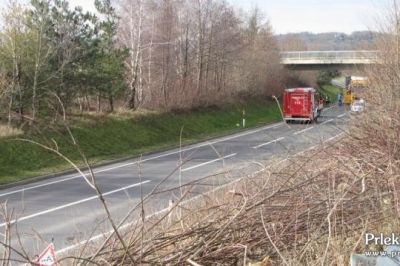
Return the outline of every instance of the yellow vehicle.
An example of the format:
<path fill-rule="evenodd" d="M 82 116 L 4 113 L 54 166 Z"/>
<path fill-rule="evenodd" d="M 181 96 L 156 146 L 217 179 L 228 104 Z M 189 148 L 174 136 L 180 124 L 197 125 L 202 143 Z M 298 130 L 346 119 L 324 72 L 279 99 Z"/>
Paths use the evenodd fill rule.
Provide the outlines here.
<path fill-rule="evenodd" d="M 369 84 L 368 78 L 364 77 L 360 77 L 352 76 L 351 78 L 350 85 L 351 87 L 356 88 L 364 88 L 368 87 L 368 82 Z"/>
<path fill-rule="evenodd" d="M 343 104 L 350 105 L 360 96 L 359 94 L 366 88 L 368 87 L 369 83 L 369 81 L 367 77 L 347 76 L 346 79 L 346 89 L 343 90 Z"/>
<path fill-rule="evenodd" d="M 343 92 L 343 103 L 348 105 L 352 104 L 356 97 L 355 93 L 350 89 L 345 89 Z"/>

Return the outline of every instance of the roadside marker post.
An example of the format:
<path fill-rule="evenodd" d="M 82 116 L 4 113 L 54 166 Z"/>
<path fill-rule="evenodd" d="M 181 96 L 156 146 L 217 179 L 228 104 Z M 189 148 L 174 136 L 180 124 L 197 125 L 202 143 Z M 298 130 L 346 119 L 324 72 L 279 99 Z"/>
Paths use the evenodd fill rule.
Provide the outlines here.
<path fill-rule="evenodd" d="M 245 109 L 243 109 L 242 114 L 242 125 L 244 129 L 246 126 L 246 121 L 245 116 L 246 112 L 245 114 Z"/>

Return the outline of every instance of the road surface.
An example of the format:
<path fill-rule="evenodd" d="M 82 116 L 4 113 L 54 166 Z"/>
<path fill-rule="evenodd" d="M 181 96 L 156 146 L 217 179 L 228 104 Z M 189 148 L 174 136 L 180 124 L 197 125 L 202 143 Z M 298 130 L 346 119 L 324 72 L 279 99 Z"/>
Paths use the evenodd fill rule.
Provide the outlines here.
<path fill-rule="evenodd" d="M 153 188 L 168 176 L 170 176 L 156 191 L 166 190 L 200 180 L 195 191 L 204 191 L 228 182 L 244 175 L 243 170 L 236 170 L 246 165 L 246 171 L 256 171 L 259 166 L 251 162 L 261 162 L 276 157 L 284 157 L 295 154 L 338 136 L 345 129 L 348 116 L 343 107 L 334 106 L 324 110 L 317 124 L 293 124 L 277 123 L 193 145 L 143 157 L 96 168 L 94 170 L 97 182 L 117 223 L 126 215 L 130 208 L 140 202 L 141 195 L 148 195 Z M 22 244 L 32 256 L 39 253 L 46 245 L 43 241 L 53 241 L 59 253 L 64 253 L 78 246 L 80 242 L 90 238 L 97 239 L 102 233 L 110 231 L 110 225 L 105 218 L 105 213 L 95 193 L 77 173 L 63 176 L 9 189 L 0 190 L 0 201 L 7 204 L 8 210 L 14 213 L 13 232 L 18 231 Z M 146 213 L 150 214 L 167 208 L 170 200 L 176 200 L 177 193 L 169 192 L 159 193 L 146 205 Z M 4 230 L 6 226 L 3 217 L 0 221 L 0 230 Z M 19 250 L 20 246 L 14 237 L 13 245 Z M 206 179 L 202 178 L 219 173 L 220 174 Z M 180 167 L 180 161 L 185 161 Z"/>

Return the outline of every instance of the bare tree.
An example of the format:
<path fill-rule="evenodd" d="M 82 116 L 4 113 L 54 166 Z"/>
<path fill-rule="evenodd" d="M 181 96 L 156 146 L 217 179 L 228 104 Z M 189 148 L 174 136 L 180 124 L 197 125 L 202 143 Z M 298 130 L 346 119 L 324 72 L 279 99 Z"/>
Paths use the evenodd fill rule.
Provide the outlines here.
<path fill-rule="evenodd" d="M 0 51 L 4 66 L 2 70 L 7 72 L 7 68 L 11 74 L 11 80 L 7 79 L 7 73 L 2 73 L 2 96 L 8 98 L 8 122 L 11 123 L 12 115 L 12 109 L 14 105 L 14 98 L 15 96 L 19 97 L 18 109 L 21 120 L 23 117 L 23 106 L 22 99 L 24 92 L 20 83 L 21 67 L 24 50 L 26 34 L 26 29 L 23 15 L 25 11 L 21 5 L 14 1 L 10 1 L 8 4 L 8 8 L 2 12 L 3 29 L 0 34 L 2 42 Z"/>
<path fill-rule="evenodd" d="M 144 9 L 144 4 L 142 0 L 128 0 L 122 2 L 121 17 L 122 22 L 120 28 L 119 40 L 122 45 L 129 48 L 129 56 L 126 61 L 127 72 L 126 75 L 126 80 L 129 88 L 127 102 L 127 106 L 131 109 L 135 109 L 141 104 L 143 99 L 142 76 L 142 50 L 143 42 L 142 38 L 143 34 L 143 23 L 144 17 L 143 13 Z"/>
<path fill-rule="evenodd" d="M 120 8 L 122 21 L 119 34 L 120 44 L 130 48 L 130 56 L 126 63 L 127 69 L 127 82 L 129 89 L 128 106 L 132 108 L 139 103 L 146 107 L 167 109 L 176 108 L 189 108 L 194 106 L 207 105 L 231 100 L 241 91 L 248 91 L 250 87 L 253 92 L 262 93 L 277 87 L 282 70 L 279 66 L 278 50 L 270 25 L 263 19 L 259 10 L 254 21 L 256 24 L 251 37 L 248 21 L 236 13 L 233 8 L 223 1 L 177 0 L 169 0 L 165 1 L 155 0 L 145 1 L 123 1 Z M 275 81 L 270 89 L 265 87 L 271 80 Z M 244 70 L 248 75 L 245 80 L 242 79 Z"/>
<path fill-rule="evenodd" d="M 46 34 L 51 26 L 50 19 L 50 7 L 48 2 L 33 1 L 32 3 L 34 10 L 30 12 L 27 18 L 27 22 L 29 29 L 28 33 L 30 41 L 33 42 L 26 48 L 29 51 L 31 60 L 30 65 L 26 70 L 32 81 L 31 102 L 31 111 L 32 121 L 35 121 L 38 105 L 37 99 L 38 95 L 38 90 L 41 82 L 45 75 L 44 68 L 47 64 L 52 51 L 52 47 L 48 43 L 49 40 L 46 38 Z M 31 49 L 27 48 L 31 47 Z"/>
<path fill-rule="evenodd" d="M 280 49 L 283 51 L 307 51 L 308 49 L 307 44 L 298 36 L 294 34 L 288 34 L 284 39 L 284 40 L 280 42 Z"/>

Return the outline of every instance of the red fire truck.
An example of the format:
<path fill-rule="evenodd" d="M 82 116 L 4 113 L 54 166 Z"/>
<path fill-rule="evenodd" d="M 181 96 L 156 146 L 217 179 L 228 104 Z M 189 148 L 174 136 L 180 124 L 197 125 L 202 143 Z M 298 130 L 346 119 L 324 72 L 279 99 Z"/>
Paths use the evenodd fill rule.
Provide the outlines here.
<path fill-rule="evenodd" d="M 323 106 L 323 101 L 318 99 L 314 88 L 291 88 L 284 91 L 283 102 L 283 113 L 285 121 L 308 121 L 310 122 L 317 121 L 317 118 L 322 110 Z"/>

